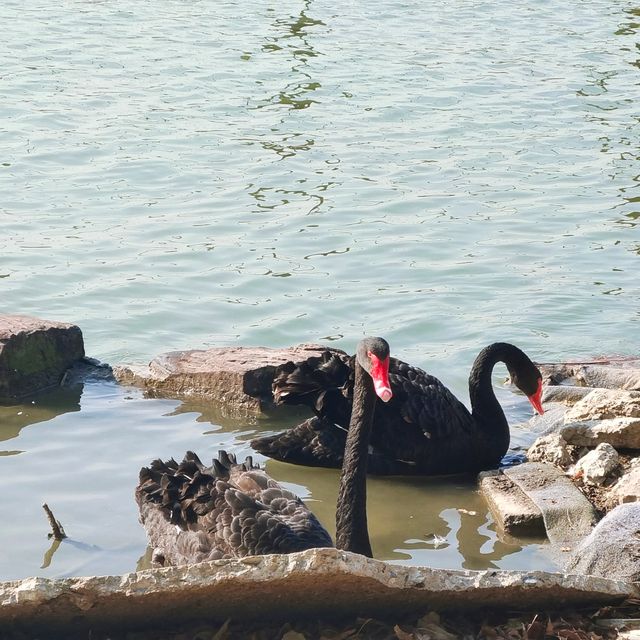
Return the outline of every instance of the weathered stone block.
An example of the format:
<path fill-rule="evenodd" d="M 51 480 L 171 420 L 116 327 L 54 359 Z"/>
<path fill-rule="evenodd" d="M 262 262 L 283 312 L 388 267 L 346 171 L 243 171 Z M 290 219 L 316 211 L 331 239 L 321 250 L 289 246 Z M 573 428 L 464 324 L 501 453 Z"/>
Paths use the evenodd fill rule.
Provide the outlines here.
<path fill-rule="evenodd" d="M 545 385 L 542 398 L 543 404 L 558 402 L 567 405 L 572 405 L 576 403 L 593 391 L 593 388 L 571 385 Z"/>
<path fill-rule="evenodd" d="M 501 530 L 515 536 L 545 536 L 545 528 L 541 511 L 509 478 L 499 471 L 487 471 L 479 474 L 479 488 L 489 507 L 496 523 Z"/>
<path fill-rule="evenodd" d="M 550 379 L 553 385 L 562 382 L 586 387 L 615 389 L 640 390 L 640 361 L 636 358 L 612 358 L 590 363 L 574 363 L 542 364 L 538 366 L 546 379 Z"/>
<path fill-rule="evenodd" d="M 524 609 L 619 602 L 635 592 L 632 585 L 605 579 L 545 572 L 448 570 L 393 565 L 355 554 L 328 548 L 289 554 L 214 561 L 115 576 L 57 579 L 34 578 L 0 584 L 0 627 L 5 634 L 17 630 L 42 637 L 60 634 L 65 637 L 82 630 L 113 629 L 131 630 L 145 626 L 204 619 L 223 621 L 228 619 L 293 621 L 313 617 L 337 618 L 353 614 L 382 617 L 421 613 L 430 608 L 449 610 L 469 610 L 481 607 Z"/>
<path fill-rule="evenodd" d="M 205 397 L 223 405 L 230 414 L 245 415 L 258 414 L 273 404 L 271 387 L 276 367 L 291 361 L 298 361 L 317 355 L 326 350 L 339 351 L 318 345 L 303 344 L 294 347 L 286 348 L 246 347 L 228 347 L 172 352 L 158 356 L 147 366 L 117 366 L 113 368 L 114 375 L 120 383 L 140 386 L 153 393 L 171 395 Z"/>
<path fill-rule="evenodd" d="M 559 544 L 571 544 L 589 534 L 593 526 L 597 521 L 597 516 L 591 504 L 570 479 L 554 466 L 538 462 L 528 462 L 521 465 L 504 469 L 504 473 L 515 483 L 542 512 L 548 538 L 551 542 Z"/>
<path fill-rule="evenodd" d="M 566 566 L 567 572 L 627 580 L 636 582 L 640 581 L 640 502 L 620 505 L 607 514 L 598 524 L 589 536 L 576 547 Z"/>
<path fill-rule="evenodd" d="M 59 384 L 67 369 L 84 357 L 84 346 L 81 330 L 75 325 L 44 320 L 28 316 L 12 315 L 0 315 L 0 402 L 8 403 Z"/>

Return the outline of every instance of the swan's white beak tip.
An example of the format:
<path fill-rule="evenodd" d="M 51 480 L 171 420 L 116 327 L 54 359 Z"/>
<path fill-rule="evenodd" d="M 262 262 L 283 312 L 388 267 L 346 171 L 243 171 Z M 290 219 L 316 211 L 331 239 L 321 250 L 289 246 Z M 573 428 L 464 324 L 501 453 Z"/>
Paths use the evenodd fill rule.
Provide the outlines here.
<path fill-rule="evenodd" d="M 376 389 L 376 390 L 378 396 L 382 401 L 386 403 L 387 402 L 392 398 L 393 394 L 390 388 L 388 387 L 381 387 Z"/>

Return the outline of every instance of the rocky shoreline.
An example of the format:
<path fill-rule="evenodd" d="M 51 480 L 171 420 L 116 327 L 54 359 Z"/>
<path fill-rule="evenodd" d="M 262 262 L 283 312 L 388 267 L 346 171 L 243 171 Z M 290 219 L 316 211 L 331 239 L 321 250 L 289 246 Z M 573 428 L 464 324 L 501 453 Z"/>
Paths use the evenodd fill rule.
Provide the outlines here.
<path fill-rule="evenodd" d="M 601 583 L 585 582 L 576 600 L 608 602 L 638 595 L 640 568 L 640 359 L 629 358 L 585 363 L 541 365 L 545 380 L 545 415 L 531 420 L 530 430 L 540 436 L 527 452 L 528 463 L 479 474 L 479 488 L 504 536 L 547 536 L 558 562 L 570 574 Z M 140 386 L 150 395 L 205 397 L 220 405 L 229 416 L 251 416 L 272 408 L 271 383 L 275 368 L 286 361 L 303 359 L 324 346 L 301 345 L 287 349 L 243 348 L 238 347 L 175 352 L 158 356 L 148 365 L 114 366 L 113 373 L 119 383 Z M 0 315 L 0 403 L 12 403 L 59 384 L 70 376 L 111 376 L 111 367 L 86 359 L 81 331 L 77 326 L 22 316 Z M 102 607 L 99 587 L 86 607 L 86 587 L 71 586 L 68 594 L 49 597 L 56 589 L 68 588 L 40 579 L 0 584 L 0 619 L 8 621 L 22 620 L 38 601 L 40 614 L 50 611 L 50 618 L 72 616 L 88 619 Z M 491 607 L 501 600 L 508 607 L 528 601 L 535 606 L 534 590 L 519 601 L 520 590 L 508 581 L 491 585 L 492 596 L 479 603 Z M 359 565 L 353 558 L 328 558 L 313 550 L 315 562 L 320 555 L 327 569 L 337 562 L 346 574 L 353 575 Z M 463 580 L 457 573 L 432 570 L 428 582 L 447 579 L 459 586 L 483 572 L 466 572 Z M 164 574 L 148 572 L 153 589 L 176 591 Z M 150 587 L 125 588 L 115 600 L 126 602 Z M 208 569 L 217 580 L 225 576 L 226 569 L 216 566 Z M 473 605 L 474 598 L 469 590 L 459 606 Z M 258 563 L 243 565 L 256 578 Z M 443 606 L 437 597 L 421 604 Z M 116 591 L 126 576 L 120 576 L 114 584 Z M 545 603 L 559 598 L 551 591 Z M 185 588 L 185 602 L 194 595 Z M 261 581 L 270 578 L 263 571 Z M 522 572 L 496 572 L 514 575 Z M 408 589 L 394 584 L 393 589 Z M 177 581 L 184 585 L 184 575 Z"/>

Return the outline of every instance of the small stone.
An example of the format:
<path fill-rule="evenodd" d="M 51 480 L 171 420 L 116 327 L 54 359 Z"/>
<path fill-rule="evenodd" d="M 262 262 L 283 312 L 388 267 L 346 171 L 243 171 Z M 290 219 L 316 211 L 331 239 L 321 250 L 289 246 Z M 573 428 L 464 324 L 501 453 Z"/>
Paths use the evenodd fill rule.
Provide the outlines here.
<path fill-rule="evenodd" d="M 618 481 L 611 489 L 608 496 L 608 504 L 613 505 L 640 501 L 640 459 L 637 459 L 631 467 Z"/>
<path fill-rule="evenodd" d="M 572 475 L 578 475 L 586 482 L 591 484 L 602 485 L 613 473 L 619 467 L 619 456 L 616 450 L 608 443 L 601 443 L 594 449 L 578 460 L 572 471 Z"/>
<path fill-rule="evenodd" d="M 563 468 L 566 468 L 572 464 L 576 457 L 576 447 L 569 445 L 563 437 L 558 433 L 551 433 L 537 439 L 527 452 L 527 458 L 531 461 L 547 462 Z"/>

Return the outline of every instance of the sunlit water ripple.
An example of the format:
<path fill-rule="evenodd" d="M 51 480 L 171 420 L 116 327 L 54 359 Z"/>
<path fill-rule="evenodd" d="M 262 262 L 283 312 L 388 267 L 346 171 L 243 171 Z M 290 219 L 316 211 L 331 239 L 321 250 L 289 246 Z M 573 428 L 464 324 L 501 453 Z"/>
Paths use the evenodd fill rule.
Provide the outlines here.
<path fill-rule="evenodd" d="M 340 3 L 284 0 L 276 6 L 224 2 L 163 0 L 153 3 L 74 1 L 52 5 L 31 1 L 2 3 L 0 150 L 0 286 L 2 310 L 76 322 L 83 328 L 88 354 L 109 362 L 146 361 L 163 350 L 237 344 L 274 346 L 325 340 L 350 351 L 362 334 L 384 334 L 397 356 L 429 369 L 466 401 L 466 376 L 477 350 L 496 339 L 514 341 L 538 360 L 637 352 L 638 296 L 638 38 L 640 11 L 628 2 L 541 2 L 525 5 L 504 1 Z M 0 434 L 10 455 L 0 458 L 5 521 L 0 531 L 0 578 L 133 570 L 146 545 L 131 496 L 138 468 L 155 456 L 179 456 L 189 447 L 209 456 L 221 445 L 244 454 L 253 431 L 283 429 L 295 416 L 276 417 L 254 423 L 228 422 L 209 407 L 143 398 L 138 392 L 94 383 L 72 397 L 50 397 L 0 411 Z M 467 568 L 547 566 L 539 546 L 502 540 L 469 481 L 371 479 L 370 520 L 376 555 L 392 561 Z M 305 496 L 327 526 L 332 526 L 337 474 L 270 463 L 269 471 Z M 39 504 L 50 502 L 78 545 L 64 544 L 43 569 L 47 524 Z M 499 391 L 513 425 L 529 416 L 521 398 Z M 526 428 L 514 427 L 514 443 L 528 442 Z"/>

